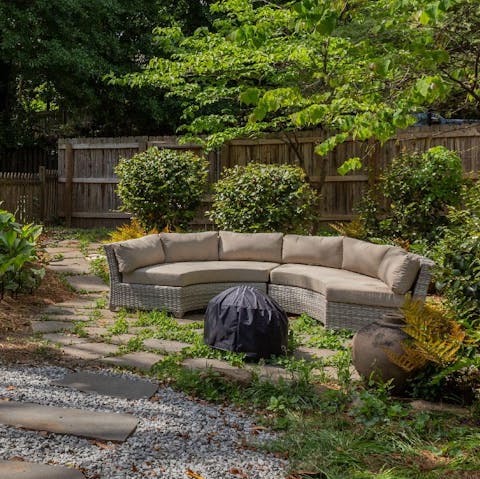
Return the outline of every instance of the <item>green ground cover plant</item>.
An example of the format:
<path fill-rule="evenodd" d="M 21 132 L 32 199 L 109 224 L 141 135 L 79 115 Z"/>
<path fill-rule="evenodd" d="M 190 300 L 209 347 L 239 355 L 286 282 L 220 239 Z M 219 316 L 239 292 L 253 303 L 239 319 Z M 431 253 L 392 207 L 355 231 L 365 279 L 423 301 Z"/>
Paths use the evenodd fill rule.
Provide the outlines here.
<path fill-rule="evenodd" d="M 22 225 L 16 222 L 14 215 L 4 210 L 0 210 L 0 300 L 5 293 L 15 294 L 27 292 L 31 293 L 39 284 L 45 273 L 45 269 L 33 264 L 37 259 L 37 241 L 42 231 L 42 227 L 32 224 Z"/>

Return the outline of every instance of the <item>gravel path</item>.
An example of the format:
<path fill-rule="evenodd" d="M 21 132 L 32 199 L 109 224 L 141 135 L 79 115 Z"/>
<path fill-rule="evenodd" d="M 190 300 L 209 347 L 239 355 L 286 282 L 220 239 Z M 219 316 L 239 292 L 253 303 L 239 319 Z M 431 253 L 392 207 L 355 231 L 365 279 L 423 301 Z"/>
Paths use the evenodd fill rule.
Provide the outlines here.
<path fill-rule="evenodd" d="M 23 430 L 0 425 L 0 458 L 7 459 L 18 456 L 33 462 L 74 466 L 83 471 L 87 479 L 138 479 L 142 478 L 177 479 L 188 479 L 187 470 L 191 470 L 206 479 L 284 479 L 287 462 L 265 453 L 242 447 L 243 442 L 266 442 L 275 437 L 271 433 L 262 432 L 252 435 L 253 420 L 235 409 L 197 403 L 169 388 L 161 388 L 151 400 L 129 400 L 97 395 L 50 385 L 51 381 L 61 379 L 69 370 L 58 367 L 0 367 L 0 400 L 4 398 L 53 406 L 78 408 L 93 411 L 130 413 L 139 419 L 138 429 L 123 443 L 104 443 L 71 436 Z M 118 374 L 103 370 L 102 374 Z M 123 374 L 127 377 L 135 377 L 127 373 Z"/>

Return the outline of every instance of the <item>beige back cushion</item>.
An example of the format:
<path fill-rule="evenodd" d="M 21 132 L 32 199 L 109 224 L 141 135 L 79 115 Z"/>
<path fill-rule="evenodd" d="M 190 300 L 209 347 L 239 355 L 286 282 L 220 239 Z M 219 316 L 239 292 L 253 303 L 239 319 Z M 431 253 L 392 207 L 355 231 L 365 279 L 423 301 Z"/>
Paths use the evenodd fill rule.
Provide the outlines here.
<path fill-rule="evenodd" d="M 141 238 L 128 240 L 114 244 L 113 247 L 117 260 L 120 273 L 129 273 L 139 268 L 156 264 L 163 263 L 165 259 L 162 243 L 158 234 L 153 234 Z"/>
<path fill-rule="evenodd" d="M 417 276 L 420 266 L 420 262 L 418 258 L 400 248 L 391 248 L 385 255 L 379 267 L 378 276 L 384 283 L 388 285 L 393 292 L 397 294 L 405 294 L 410 290 Z"/>
<path fill-rule="evenodd" d="M 199 233 L 161 233 L 160 236 L 163 244 L 165 255 L 165 262 L 201 261 L 214 261 L 218 260 L 218 232 L 201 232 Z"/>
<path fill-rule="evenodd" d="M 282 245 L 283 233 L 240 233 L 220 231 L 219 256 L 220 260 L 227 260 L 231 261 L 240 260 L 271 262 L 281 263 L 282 255 Z"/>
<path fill-rule="evenodd" d="M 282 263 L 296 263 L 323 266 L 335 268 L 342 268 L 343 237 L 328 237 L 312 236 L 290 235 L 285 235 L 283 240 Z"/>
<path fill-rule="evenodd" d="M 378 273 L 381 262 L 388 251 L 394 247 L 383 245 L 378 245 L 352 238 L 344 237 L 343 242 L 343 256 L 342 269 L 360 273 L 372 277 L 379 278 Z"/>

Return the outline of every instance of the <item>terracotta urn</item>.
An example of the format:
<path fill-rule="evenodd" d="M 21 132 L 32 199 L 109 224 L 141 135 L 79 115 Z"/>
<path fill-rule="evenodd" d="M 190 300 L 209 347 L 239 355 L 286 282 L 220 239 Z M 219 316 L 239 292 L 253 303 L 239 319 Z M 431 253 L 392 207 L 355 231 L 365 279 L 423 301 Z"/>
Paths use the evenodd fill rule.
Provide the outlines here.
<path fill-rule="evenodd" d="M 405 388 L 407 380 L 411 374 L 390 361 L 386 351 L 391 351 L 400 355 L 404 352 L 401 346 L 402 341 L 410 337 L 403 330 L 404 324 L 404 315 L 397 313 L 384 314 L 381 319 L 376 320 L 359 330 L 355 335 L 352 342 L 352 355 L 353 365 L 361 376 L 366 379 L 372 378 L 379 381 L 386 382 L 393 378 L 392 384 L 394 392 L 399 393 Z"/>

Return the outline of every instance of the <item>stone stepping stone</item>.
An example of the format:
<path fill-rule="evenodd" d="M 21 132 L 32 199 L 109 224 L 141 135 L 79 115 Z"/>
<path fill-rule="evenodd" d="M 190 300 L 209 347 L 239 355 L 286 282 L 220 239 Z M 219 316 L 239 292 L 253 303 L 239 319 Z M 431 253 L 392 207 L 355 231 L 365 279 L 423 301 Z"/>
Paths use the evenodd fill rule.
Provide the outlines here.
<path fill-rule="evenodd" d="M 157 350 L 166 353 L 171 354 L 180 352 L 186 348 L 193 346 L 187 343 L 168 340 L 164 340 L 151 338 L 152 339 L 146 339 L 143 343 L 144 347 L 151 349 Z"/>
<path fill-rule="evenodd" d="M 125 345 L 132 339 L 136 337 L 134 334 L 121 334 L 119 335 L 113 335 L 110 339 L 110 340 L 112 344 Z"/>
<path fill-rule="evenodd" d="M 190 358 L 183 361 L 182 364 L 186 368 L 194 370 L 205 371 L 210 369 L 218 373 L 227 378 L 237 382 L 246 384 L 250 382 L 252 377 L 252 372 L 246 368 L 235 367 L 224 361 L 215 359 L 195 358 Z"/>
<path fill-rule="evenodd" d="M 96 307 L 96 300 L 104 297 L 100 295 L 90 295 L 87 297 L 80 297 L 70 300 L 69 300 L 50 306 L 50 308 L 73 308 L 74 313 L 77 308 L 84 309 L 92 309 Z"/>
<path fill-rule="evenodd" d="M 73 388 L 85 392 L 93 392 L 98 394 L 134 400 L 145 398 L 149 399 L 158 389 L 158 385 L 147 380 L 135 379 L 131 379 L 118 376 L 112 376 L 87 372 L 77 372 L 68 374 L 61 380 L 52 383 L 58 386 Z"/>
<path fill-rule="evenodd" d="M 50 261 L 51 264 L 57 264 L 67 259 L 83 259 L 84 255 L 78 250 L 74 250 L 66 248 L 47 248 L 46 251 L 52 258 Z M 54 257 L 58 255 L 57 259 Z"/>
<path fill-rule="evenodd" d="M 328 349 L 324 349 L 304 347 L 298 347 L 294 352 L 294 357 L 297 359 L 313 360 L 316 359 L 325 359 L 333 356 L 339 352 L 337 351 Z"/>
<path fill-rule="evenodd" d="M 42 310 L 42 314 L 45 315 L 72 315 L 76 314 L 76 310 L 72 307 L 68 306 L 64 306 L 63 304 L 58 304 L 54 305 L 51 305 Z"/>
<path fill-rule="evenodd" d="M 96 276 L 86 274 L 88 275 L 74 276 L 68 276 L 65 278 L 68 284 L 77 291 L 84 291 L 88 293 L 92 293 L 105 291 L 109 291 L 109 286 L 104 283 L 102 279 Z"/>
<path fill-rule="evenodd" d="M 89 340 L 85 338 L 80 338 L 76 336 L 69 335 L 63 334 L 52 333 L 43 335 L 43 339 L 54 343 L 63 345 L 67 346 L 77 344 L 83 343 L 87 343 Z"/>
<path fill-rule="evenodd" d="M 85 479 L 85 476 L 79 471 L 75 469 L 58 466 L 52 466 L 41 464 L 19 461 L 0 461 L 0 479 Z"/>
<path fill-rule="evenodd" d="M 88 360 L 101 358 L 109 354 L 114 354 L 118 352 L 119 346 L 110 344 L 98 342 L 87 342 L 85 343 L 79 343 L 68 346 L 62 347 L 62 352 L 67 355 L 75 358 Z"/>
<path fill-rule="evenodd" d="M 66 258 L 65 260 L 53 262 L 47 265 L 47 269 L 58 273 L 79 275 L 86 274 L 90 273 L 90 264 L 83 258 Z"/>
<path fill-rule="evenodd" d="M 68 322 L 78 321 L 87 322 L 91 320 L 88 316 L 76 314 L 68 315 L 56 314 L 48 315 L 42 314 L 38 316 L 39 321 L 40 320 L 47 321 L 55 320 L 53 321 L 70 321 Z"/>
<path fill-rule="evenodd" d="M 124 442 L 136 428 L 139 421 L 133 416 L 125 414 L 94 412 L 77 409 L 46 406 L 30 403 L 24 403 L 13 401 L 0 402 L 0 424 L 40 431 L 46 431 L 61 434 L 65 434 L 102 440 Z"/>
<path fill-rule="evenodd" d="M 31 325 L 33 333 L 53 333 L 66 330 L 71 332 L 75 326 L 72 322 L 58 321 L 31 321 Z"/>
<path fill-rule="evenodd" d="M 106 335 L 110 335 L 110 333 L 106 327 L 90 326 L 89 327 L 85 327 L 84 330 L 89 336 L 94 336 L 94 337 L 98 336 L 98 337 Z"/>
<path fill-rule="evenodd" d="M 162 356 L 157 354 L 146 352 L 133 352 L 120 356 L 110 357 L 104 358 L 100 361 L 107 364 L 116 366 L 134 368 L 145 371 L 149 371 L 153 365 L 162 360 L 163 358 Z"/>

